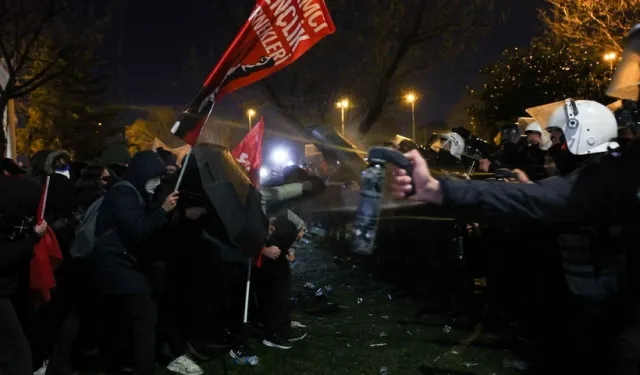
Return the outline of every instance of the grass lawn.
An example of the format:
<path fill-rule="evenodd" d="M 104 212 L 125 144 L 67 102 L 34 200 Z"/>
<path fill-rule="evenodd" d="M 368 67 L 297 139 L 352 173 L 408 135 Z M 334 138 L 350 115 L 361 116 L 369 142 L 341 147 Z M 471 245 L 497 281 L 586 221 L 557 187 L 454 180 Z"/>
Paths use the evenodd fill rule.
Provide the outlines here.
<path fill-rule="evenodd" d="M 459 328 L 449 318 L 442 316 L 426 316 L 415 318 L 422 305 L 387 283 L 377 281 L 371 276 L 348 261 L 336 264 L 331 253 L 322 249 L 318 239 L 299 250 L 297 261 L 294 266 L 294 296 L 298 296 L 297 307 L 294 319 L 308 326 L 308 337 L 287 351 L 266 348 L 254 340 L 251 344 L 260 357 L 260 365 L 254 368 L 233 364 L 228 356 L 203 365 L 206 374 L 376 374 L 403 375 L 424 374 L 428 375 L 455 374 L 501 375 L 518 374 L 517 370 L 505 368 L 502 360 L 518 359 L 515 355 L 506 349 L 508 345 L 485 333 L 480 325 L 470 328 Z M 333 311 L 314 311 L 309 304 L 327 306 L 314 296 L 320 287 L 330 302 L 335 304 Z"/>

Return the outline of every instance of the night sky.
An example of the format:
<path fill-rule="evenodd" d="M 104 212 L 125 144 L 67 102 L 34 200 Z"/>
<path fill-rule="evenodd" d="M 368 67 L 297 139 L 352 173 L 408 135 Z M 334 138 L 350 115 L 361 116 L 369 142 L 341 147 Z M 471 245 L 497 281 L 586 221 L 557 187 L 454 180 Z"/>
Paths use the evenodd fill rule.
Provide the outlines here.
<path fill-rule="evenodd" d="M 125 31 L 123 60 L 124 78 L 115 74 L 111 77 L 109 100 L 128 105 L 170 105 L 181 108 L 187 105 L 199 89 L 197 82 L 187 82 L 182 72 L 192 48 L 201 49 L 219 56 L 224 51 L 235 31 L 216 28 L 215 15 L 216 10 L 209 0 L 158 0 L 153 2 L 143 1 L 127 1 L 124 25 Z M 421 123 L 446 119 L 453 106 L 462 96 L 467 85 L 479 82 L 478 70 L 495 60 L 505 48 L 527 45 L 532 35 L 539 31 L 540 25 L 537 19 L 537 9 L 544 5 L 544 0 L 497 0 L 498 11 L 508 13 L 506 23 L 494 29 L 482 44 L 479 51 L 468 51 L 425 74 L 414 86 L 422 93 L 422 99 L 417 106 L 417 116 Z M 244 119 L 241 104 L 247 97 L 253 95 L 251 88 L 246 88 L 223 99 L 216 110 L 218 115 L 237 117 L 238 122 Z M 118 28 L 116 22 L 104 47 L 113 73 L 117 73 L 119 57 L 117 52 Z"/>

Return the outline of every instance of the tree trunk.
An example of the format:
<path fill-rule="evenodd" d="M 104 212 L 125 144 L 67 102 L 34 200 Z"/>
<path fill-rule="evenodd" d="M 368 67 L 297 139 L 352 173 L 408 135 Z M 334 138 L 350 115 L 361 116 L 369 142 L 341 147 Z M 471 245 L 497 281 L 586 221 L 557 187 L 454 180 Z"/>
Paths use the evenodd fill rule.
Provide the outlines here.
<path fill-rule="evenodd" d="M 0 132 L 0 152 L 4 158 L 6 154 L 7 138 L 6 130 L 8 129 L 9 120 L 8 115 L 8 104 L 9 100 L 4 96 L 0 96 L 0 113 L 2 113 L 2 128 Z"/>
<path fill-rule="evenodd" d="M 17 140 L 16 127 L 17 121 L 15 107 L 15 99 L 10 99 L 7 104 L 6 109 L 7 114 L 6 119 L 7 123 L 5 136 L 8 141 L 5 156 L 15 160 L 17 159 Z"/>

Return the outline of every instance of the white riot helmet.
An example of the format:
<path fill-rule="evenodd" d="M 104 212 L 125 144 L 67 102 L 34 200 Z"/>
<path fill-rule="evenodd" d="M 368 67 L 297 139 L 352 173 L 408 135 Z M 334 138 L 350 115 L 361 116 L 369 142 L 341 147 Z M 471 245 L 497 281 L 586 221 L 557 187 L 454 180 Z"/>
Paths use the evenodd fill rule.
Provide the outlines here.
<path fill-rule="evenodd" d="M 458 159 L 460 159 L 465 147 L 465 142 L 463 138 L 458 134 L 454 132 L 449 132 L 441 135 L 441 147 L 449 149 L 450 154 Z"/>
<path fill-rule="evenodd" d="M 550 136 L 548 132 L 542 129 L 538 122 L 534 121 L 525 128 L 525 134 L 529 134 L 531 132 L 536 132 L 540 134 L 541 139 L 539 145 L 541 149 L 545 151 L 549 149 L 552 144 Z"/>
<path fill-rule="evenodd" d="M 537 132 L 541 134 L 543 133 L 543 129 L 541 127 L 538 123 L 534 121 L 526 127 L 525 132 L 525 134 L 528 134 L 530 132 Z"/>
<path fill-rule="evenodd" d="M 594 101 L 566 99 L 563 106 L 557 109 L 551 114 L 547 130 L 558 129 L 563 131 L 569 151 L 573 154 L 578 155 L 582 155 L 606 152 L 611 144 L 612 139 L 617 138 L 617 123 L 611 111 L 605 106 Z"/>

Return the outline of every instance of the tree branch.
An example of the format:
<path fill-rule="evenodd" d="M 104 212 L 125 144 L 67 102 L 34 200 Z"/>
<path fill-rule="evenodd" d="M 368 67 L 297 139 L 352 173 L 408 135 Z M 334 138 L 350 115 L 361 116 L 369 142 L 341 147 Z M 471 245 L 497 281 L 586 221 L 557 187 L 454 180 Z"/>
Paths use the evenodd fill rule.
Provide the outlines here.
<path fill-rule="evenodd" d="M 12 98 L 16 98 L 21 97 L 30 93 L 37 89 L 48 82 L 62 75 L 68 70 L 69 66 L 67 65 L 56 72 L 49 75 L 43 78 L 38 81 L 33 81 L 30 86 L 25 85 L 21 85 L 20 88 L 15 90 L 11 96 Z M 44 76 L 44 74 L 43 74 L 39 76 Z"/>
<path fill-rule="evenodd" d="M 32 49 L 35 44 L 40 38 L 47 24 L 52 18 L 56 16 L 56 13 L 54 8 L 55 0 L 50 0 L 49 5 L 46 11 L 41 20 L 35 27 L 34 31 L 30 33 L 24 33 L 27 34 L 32 34 L 31 38 L 27 42 L 24 49 L 21 53 L 23 57 L 17 65 L 15 71 L 20 72 L 25 65 L 28 58 L 32 53 Z M 27 35 L 23 35 L 21 39 L 23 38 L 27 39 Z"/>

